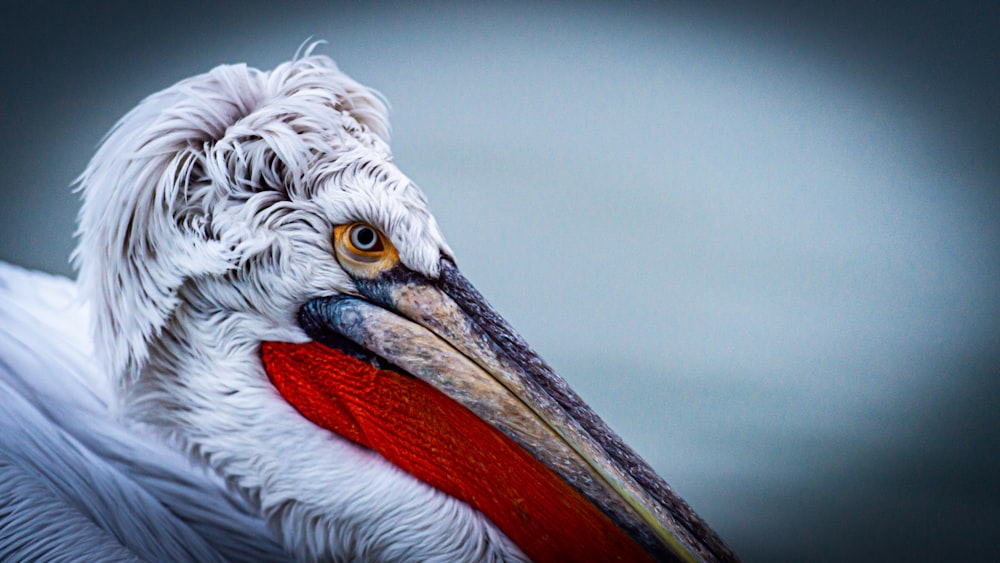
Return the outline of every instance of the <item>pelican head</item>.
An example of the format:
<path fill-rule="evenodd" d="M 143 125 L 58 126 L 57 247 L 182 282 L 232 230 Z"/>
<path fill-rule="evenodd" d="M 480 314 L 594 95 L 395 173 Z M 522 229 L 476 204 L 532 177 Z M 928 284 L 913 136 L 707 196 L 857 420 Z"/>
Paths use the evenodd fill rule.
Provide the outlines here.
<path fill-rule="evenodd" d="M 93 301 L 93 327 L 101 362 L 115 380 L 122 416 L 157 433 L 218 473 L 251 500 L 294 556 L 310 560 L 507 560 L 530 559 L 710 560 L 731 558 L 729 550 L 677 495 L 576 396 L 463 278 L 420 189 L 392 163 L 386 107 L 378 95 L 341 73 L 329 58 L 308 54 L 266 73 L 243 65 L 221 66 L 148 97 L 113 128 L 78 182 L 83 194 L 75 259 L 82 291 Z"/>

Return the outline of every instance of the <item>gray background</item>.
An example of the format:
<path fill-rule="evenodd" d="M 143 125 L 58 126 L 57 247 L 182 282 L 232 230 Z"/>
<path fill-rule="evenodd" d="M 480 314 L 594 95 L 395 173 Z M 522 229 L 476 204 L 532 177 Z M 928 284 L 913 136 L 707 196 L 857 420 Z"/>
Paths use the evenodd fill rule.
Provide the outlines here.
<path fill-rule="evenodd" d="M 995 555 L 1000 511 L 998 480 L 1000 235 L 1000 9 L 997 4 L 886 3 L 793 8 L 761 3 L 724 8 L 707 5 L 512 4 L 502 7 L 436 3 L 413 9 L 404 5 L 223 3 L 85 7 L 41 3 L 5 4 L 0 10 L 2 53 L 0 259 L 67 275 L 77 201 L 69 187 L 111 125 L 146 95 L 218 64 L 242 61 L 266 69 L 288 58 L 309 36 L 329 41 L 321 50 L 357 79 L 381 91 L 392 104 L 396 163 L 424 188 L 465 273 L 609 422 L 748 560 L 977 559 Z"/>

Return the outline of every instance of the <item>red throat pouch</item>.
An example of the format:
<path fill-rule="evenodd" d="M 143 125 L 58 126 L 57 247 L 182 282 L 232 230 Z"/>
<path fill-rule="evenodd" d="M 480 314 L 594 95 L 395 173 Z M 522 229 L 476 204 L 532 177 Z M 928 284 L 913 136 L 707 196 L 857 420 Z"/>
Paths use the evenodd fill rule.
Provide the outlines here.
<path fill-rule="evenodd" d="M 318 343 L 299 344 L 264 342 L 261 353 L 267 373 L 280 394 L 308 420 L 347 439 L 379 452 L 383 457 L 420 480 L 478 509 L 536 562 L 593 561 L 651 561 L 641 547 L 567 483 L 506 436 L 457 403 L 418 378 L 375 368 L 368 363 Z"/>

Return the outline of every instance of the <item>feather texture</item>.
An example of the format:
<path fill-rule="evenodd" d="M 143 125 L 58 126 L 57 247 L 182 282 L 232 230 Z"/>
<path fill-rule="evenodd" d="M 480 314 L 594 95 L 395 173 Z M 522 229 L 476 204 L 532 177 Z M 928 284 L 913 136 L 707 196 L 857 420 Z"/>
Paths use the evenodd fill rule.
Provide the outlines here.
<path fill-rule="evenodd" d="M 151 435 L 119 424 L 109 406 L 109 387 L 98 375 L 90 349 L 86 307 L 77 300 L 74 283 L 0 263 L 0 560 L 89 560 L 260 561 L 288 559 L 286 554 L 245 501 L 227 491 L 221 480 L 196 467 Z"/>
<path fill-rule="evenodd" d="M 71 283 L 3 267 L 3 393 L 13 394 L 0 422 L 21 438 L 0 446 L 11 461 L 0 461 L 0 470 L 27 488 L 0 488 L 13 508 L 32 504 L 30 492 L 47 488 L 65 523 L 89 522 L 104 535 L 85 527 L 69 533 L 87 535 L 100 556 L 206 560 L 281 557 L 263 523 L 293 557 L 303 560 L 430 561 L 523 561 L 522 552 L 480 512 L 407 474 L 378 455 L 312 424 L 285 402 L 263 372 L 260 341 L 306 342 L 308 338 L 295 321 L 295 313 L 308 298 L 358 292 L 333 255 L 331 236 L 334 225 L 363 220 L 379 228 L 397 247 L 402 264 L 427 276 L 436 277 L 441 258 L 451 254 L 419 188 L 392 164 L 385 107 L 377 95 L 340 72 L 330 59 L 309 54 L 266 72 L 239 65 L 221 66 L 148 97 L 113 128 L 78 181 L 83 197 L 74 261 L 80 272 L 78 302 Z M 46 548 L 14 510 L 0 526 L 0 547 L 28 558 Z M 67 455 L 45 472 L 30 466 L 40 449 Z M 191 469 L 189 458 L 216 472 L 210 476 Z M 154 527 L 154 540 L 142 537 Z M 223 482 L 241 497 L 230 496 Z"/>

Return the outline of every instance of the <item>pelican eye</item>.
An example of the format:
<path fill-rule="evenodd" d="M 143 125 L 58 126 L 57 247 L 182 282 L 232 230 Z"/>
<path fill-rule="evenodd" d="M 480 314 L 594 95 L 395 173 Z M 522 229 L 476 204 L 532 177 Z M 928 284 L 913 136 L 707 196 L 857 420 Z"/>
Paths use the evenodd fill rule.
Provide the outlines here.
<path fill-rule="evenodd" d="M 390 241 L 376 228 L 366 223 L 358 222 L 345 225 L 336 226 L 334 230 L 334 248 L 339 263 L 351 274 L 358 277 L 371 278 L 375 276 L 380 272 L 393 266 L 398 262 L 398 253 Z"/>
<path fill-rule="evenodd" d="M 382 250 L 383 246 L 379 235 L 375 229 L 365 224 L 354 224 L 349 229 L 349 240 L 354 250 L 361 252 L 378 252 Z"/>

